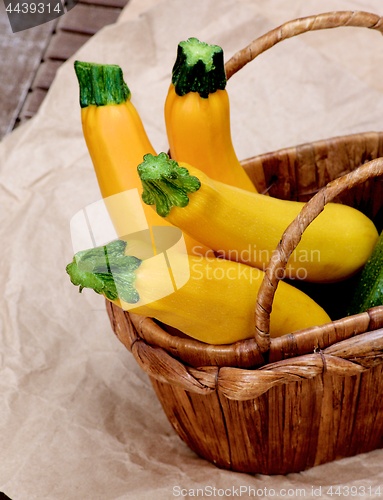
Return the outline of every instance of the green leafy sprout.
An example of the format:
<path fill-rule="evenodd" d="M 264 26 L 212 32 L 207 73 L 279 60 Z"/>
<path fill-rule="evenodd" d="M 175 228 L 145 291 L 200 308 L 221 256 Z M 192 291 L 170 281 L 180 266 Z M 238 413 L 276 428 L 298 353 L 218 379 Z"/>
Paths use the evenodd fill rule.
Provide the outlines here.
<path fill-rule="evenodd" d="M 158 155 L 146 154 L 142 163 L 138 167 L 138 171 L 143 187 L 142 200 L 149 205 L 154 205 L 157 212 L 161 217 L 166 217 L 173 206 L 182 207 L 188 206 L 189 201 L 189 194 L 195 192 L 200 188 L 201 184 L 198 178 L 190 175 L 187 169 L 179 166 L 175 160 L 170 159 L 166 153 L 163 152 Z"/>
<path fill-rule="evenodd" d="M 126 255 L 125 251 L 127 243 L 121 240 L 115 240 L 106 245 L 78 252 L 73 256 L 73 261 L 66 266 L 66 271 L 70 277 L 71 282 L 78 287 L 80 292 L 85 288 L 89 288 L 111 300 L 115 300 L 120 299 L 128 303 L 136 304 L 140 298 L 135 286 L 136 273 L 135 272 L 141 264 L 141 260 L 133 256 Z"/>

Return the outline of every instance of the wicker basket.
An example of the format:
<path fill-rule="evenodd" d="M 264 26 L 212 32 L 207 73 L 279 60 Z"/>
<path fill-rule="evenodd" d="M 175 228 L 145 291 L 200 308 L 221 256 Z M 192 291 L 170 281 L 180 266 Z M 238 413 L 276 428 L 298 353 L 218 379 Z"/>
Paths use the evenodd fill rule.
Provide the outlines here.
<path fill-rule="evenodd" d="M 372 218 L 381 231 L 383 204 L 383 152 L 383 133 L 370 132 L 335 138 L 303 145 L 248 159 L 242 163 L 259 190 L 267 189 L 273 197 L 308 201 L 299 216 L 286 230 L 270 261 L 255 307 L 254 338 L 228 345 L 218 346 L 201 343 L 148 318 L 125 312 L 107 301 L 107 309 L 113 329 L 120 341 L 130 350 L 137 362 L 149 376 L 166 415 L 177 433 L 198 455 L 222 468 L 248 473 L 281 474 L 301 471 L 316 465 L 383 447 L 383 307 L 377 307 L 358 315 L 342 318 L 341 294 L 336 284 L 327 288 L 315 287 L 310 291 L 324 297 L 332 288 L 336 301 L 338 318 L 331 323 L 271 339 L 268 332 L 269 316 L 280 273 L 306 228 L 329 201 L 339 201 L 358 208 Z M 259 38 L 226 63 L 228 77 L 259 54 L 284 39 L 310 30 L 346 26 L 361 26 L 383 31 L 383 19 L 375 15 L 361 12 L 333 12 L 289 22 Z M 351 288 L 349 282 L 340 285 L 344 291 Z"/>

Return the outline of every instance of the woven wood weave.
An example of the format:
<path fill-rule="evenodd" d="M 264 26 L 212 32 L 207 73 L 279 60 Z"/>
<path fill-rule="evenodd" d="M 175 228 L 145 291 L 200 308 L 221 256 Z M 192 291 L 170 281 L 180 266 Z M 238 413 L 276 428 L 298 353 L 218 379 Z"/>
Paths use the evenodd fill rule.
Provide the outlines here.
<path fill-rule="evenodd" d="M 271 339 L 269 335 L 269 316 L 280 273 L 306 228 L 330 201 L 342 202 L 357 208 L 372 218 L 380 231 L 383 225 L 383 132 L 369 132 L 314 142 L 251 158 L 242 162 L 259 191 L 267 190 L 271 196 L 307 202 L 300 214 L 286 230 L 270 261 L 255 307 L 253 338 L 230 345 L 213 346 L 191 339 L 148 318 L 125 312 L 108 302 L 106 306 L 114 332 L 149 376 L 166 415 L 177 433 L 197 454 L 222 468 L 248 473 L 281 474 L 301 471 L 315 465 L 383 447 L 383 305 L 356 316 L 342 317 L 342 296 L 337 288 L 335 294 L 339 317 L 330 323 Z M 307 31 L 342 26 L 359 26 L 383 31 L 383 19 L 373 14 L 360 12 L 332 12 L 288 22 L 256 40 L 225 63 L 229 78 L 255 57 L 280 41 Z M 344 283 L 344 290 L 349 289 L 349 283 Z"/>

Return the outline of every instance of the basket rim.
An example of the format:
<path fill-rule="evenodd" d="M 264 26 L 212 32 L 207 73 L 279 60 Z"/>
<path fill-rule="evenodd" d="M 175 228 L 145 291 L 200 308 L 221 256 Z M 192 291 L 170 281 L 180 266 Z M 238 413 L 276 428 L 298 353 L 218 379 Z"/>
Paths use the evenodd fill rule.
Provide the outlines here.
<path fill-rule="evenodd" d="M 383 328 L 383 306 L 376 306 L 362 313 L 332 321 L 324 325 L 304 329 L 271 339 L 271 346 L 267 356 L 263 356 L 254 338 L 247 339 L 238 341 L 232 344 L 220 345 L 208 344 L 192 338 L 177 337 L 167 331 L 153 319 L 135 314 L 131 312 L 121 310 L 126 317 L 125 321 L 129 322 L 136 331 L 139 338 L 148 344 L 163 349 L 176 358 L 192 366 L 196 367 L 205 365 L 222 367 L 226 366 L 253 369 L 262 367 L 269 363 L 302 356 L 328 348 L 337 343 L 345 341 L 363 334 Z M 119 307 L 106 301 L 108 312 L 114 318 Z M 118 314 L 118 321 L 124 321 Z M 209 363 L 212 357 L 216 362 Z"/>
<path fill-rule="evenodd" d="M 217 391 L 226 398 L 241 401 L 257 398 L 273 387 L 280 385 L 291 384 L 326 374 L 343 377 L 356 376 L 383 363 L 383 328 L 365 332 L 335 343 L 324 349 L 318 349 L 310 353 L 266 363 L 262 366 L 249 368 L 230 366 L 203 366 L 193 367 L 176 358 L 163 348 L 149 343 L 138 333 L 131 320 L 131 313 L 124 312 L 113 303 L 107 301 L 107 310 L 116 336 L 133 355 L 139 366 L 152 378 L 178 387 L 184 390 L 204 395 Z M 121 318 L 118 318 L 118 308 L 122 312 L 129 327 L 121 328 Z"/>

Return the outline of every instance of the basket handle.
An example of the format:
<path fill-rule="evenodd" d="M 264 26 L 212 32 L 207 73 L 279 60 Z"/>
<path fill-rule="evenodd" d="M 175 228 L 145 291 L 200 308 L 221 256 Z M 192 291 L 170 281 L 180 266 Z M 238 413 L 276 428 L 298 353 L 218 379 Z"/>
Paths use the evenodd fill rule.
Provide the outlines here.
<path fill-rule="evenodd" d="M 363 27 L 380 31 L 383 35 L 383 17 L 372 13 L 361 11 L 333 11 L 329 12 L 291 20 L 255 39 L 248 45 L 234 54 L 225 64 L 226 77 L 228 79 L 234 74 L 259 55 L 283 40 L 311 31 L 341 27 Z"/>
<path fill-rule="evenodd" d="M 267 352 L 270 348 L 271 341 L 269 331 L 271 310 L 274 297 L 279 281 L 283 276 L 289 258 L 301 239 L 303 233 L 309 225 L 323 210 L 325 205 L 342 192 L 365 181 L 370 178 L 379 176 L 383 174 L 383 158 L 378 158 L 331 182 L 319 191 L 311 199 L 303 208 L 301 212 L 285 231 L 280 242 L 272 255 L 266 270 L 265 276 L 258 294 L 255 310 L 255 339 L 261 352 Z M 245 47 L 234 54 L 225 64 L 226 77 L 228 79 L 259 55 L 283 40 L 311 31 L 341 27 L 363 27 L 380 31 L 383 35 L 383 17 L 372 13 L 361 11 L 334 11 L 291 20 L 255 39 Z"/>
<path fill-rule="evenodd" d="M 332 181 L 322 188 L 304 205 L 301 211 L 285 230 L 277 247 L 272 254 L 270 261 L 266 269 L 264 278 L 258 293 L 255 309 L 255 339 L 261 352 L 269 351 L 271 342 L 269 331 L 271 310 L 274 297 L 279 282 L 283 276 L 288 260 L 300 241 L 303 233 L 310 224 L 323 210 L 326 204 L 330 202 L 341 193 L 358 185 L 372 178 L 383 176 L 383 157 L 379 157 Z"/>

